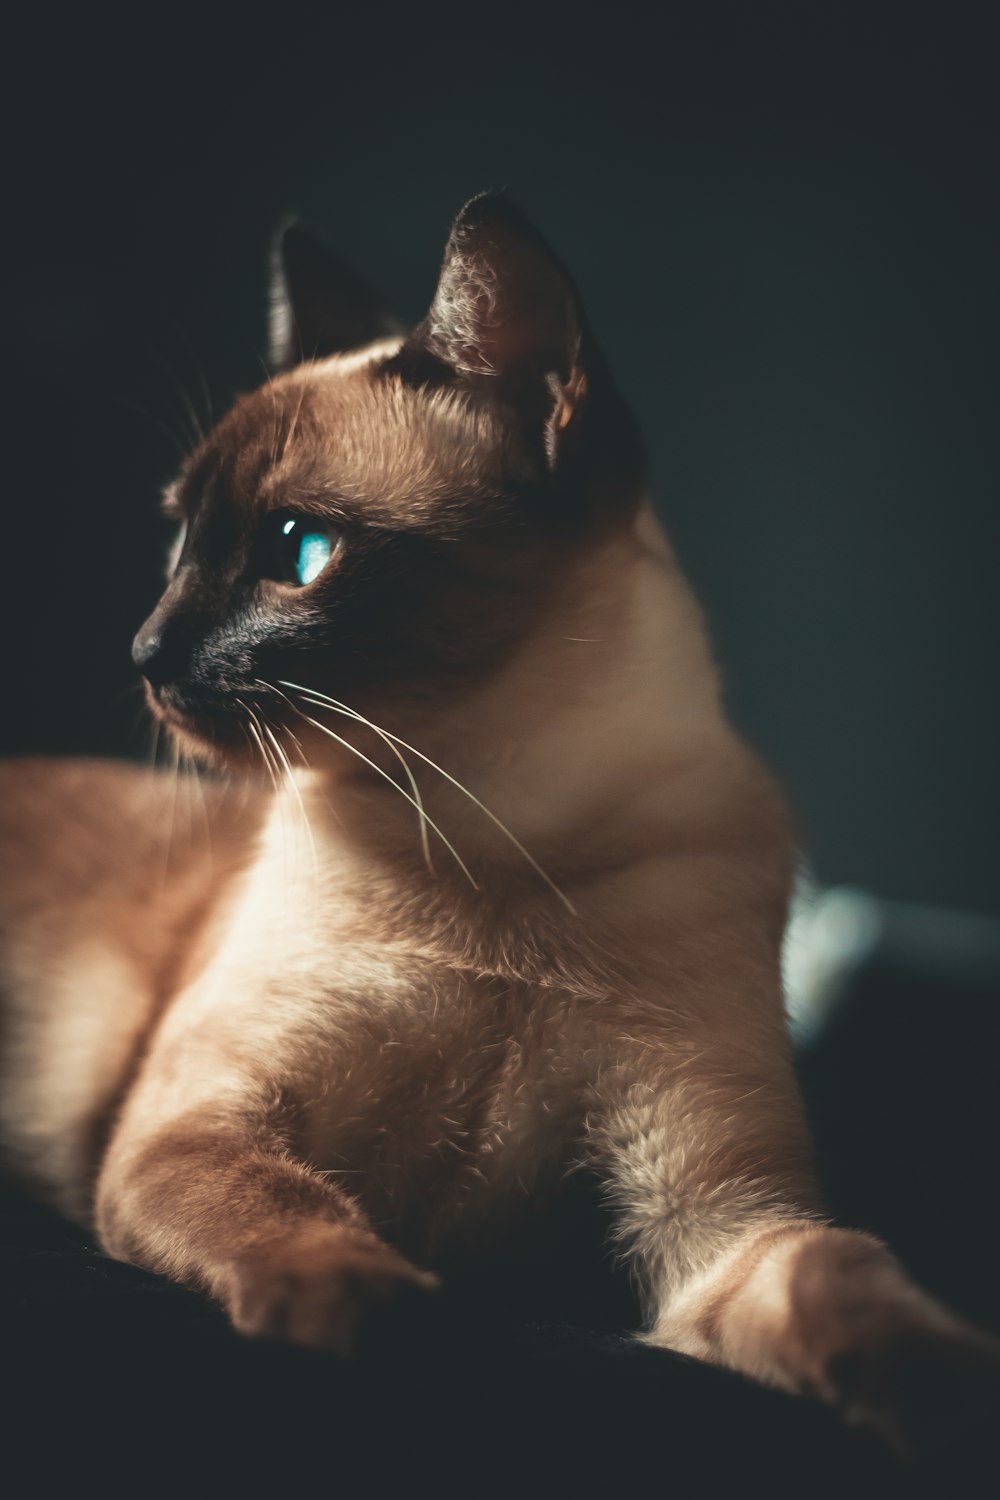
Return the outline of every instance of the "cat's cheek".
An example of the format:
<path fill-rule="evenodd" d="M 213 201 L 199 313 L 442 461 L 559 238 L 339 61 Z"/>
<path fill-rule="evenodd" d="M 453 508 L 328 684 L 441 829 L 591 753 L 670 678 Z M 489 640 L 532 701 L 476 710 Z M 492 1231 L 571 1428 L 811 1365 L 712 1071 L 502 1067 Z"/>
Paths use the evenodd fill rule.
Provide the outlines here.
<path fill-rule="evenodd" d="M 347 1227 L 322 1223 L 306 1227 L 276 1243 L 243 1256 L 229 1268 L 218 1290 L 235 1328 L 245 1336 L 285 1341 L 347 1357 L 353 1352 L 367 1311 L 408 1291 L 436 1291 L 439 1278 L 421 1270 L 372 1235 Z"/>

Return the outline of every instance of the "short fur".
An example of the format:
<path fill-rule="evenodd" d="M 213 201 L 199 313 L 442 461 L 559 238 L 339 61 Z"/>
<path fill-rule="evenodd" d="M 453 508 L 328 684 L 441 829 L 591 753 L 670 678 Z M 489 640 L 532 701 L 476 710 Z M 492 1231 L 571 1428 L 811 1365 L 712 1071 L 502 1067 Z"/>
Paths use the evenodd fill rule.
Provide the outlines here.
<path fill-rule="evenodd" d="M 238 403 L 194 453 L 168 499 L 186 528 L 164 596 L 135 640 L 153 711 L 184 747 L 244 779 L 240 796 L 211 781 L 202 790 L 211 844 L 172 812 L 163 777 L 103 765 L 13 764 L 2 772 L 3 1138 L 12 1168 L 70 1215 L 95 1226 L 107 1252 L 207 1291 L 243 1331 L 347 1351 L 366 1307 L 404 1287 L 433 1288 L 433 1265 L 499 1240 L 575 1168 L 598 1175 L 646 1307 L 648 1340 L 832 1402 L 903 1447 L 929 1432 L 926 1380 L 915 1395 L 911 1353 L 939 1390 L 996 1377 L 997 1347 L 916 1290 L 880 1243 L 825 1224 L 786 1035 L 778 961 L 795 854 L 792 825 L 774 782 L 726 723 L 699 613 L 643 491 L 641 446 L 564 269 L 516 209 L 487 195 L 458 216 L 430 314 L 405 338 L 302 230 L 288 235 L 276 356 L 291 366 Z M 275 575 L 273 542 L 284 516 L 336 529 L 333 561 L 305 587 Z M 253 780 L 260 763 L 274 775 L 273 791 Z"/>

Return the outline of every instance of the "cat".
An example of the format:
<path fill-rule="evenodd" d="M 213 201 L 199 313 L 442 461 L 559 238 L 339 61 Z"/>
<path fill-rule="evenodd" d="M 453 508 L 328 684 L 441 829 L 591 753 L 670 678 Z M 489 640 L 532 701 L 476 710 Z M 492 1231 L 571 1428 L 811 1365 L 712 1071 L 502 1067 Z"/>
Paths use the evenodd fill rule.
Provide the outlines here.
<path fill-rule="evenodd" d="M 231 776 L 204 784 L 208 841 L 169 817 L 170 783 L 135 768 L 85 763 L 14 762 L 2 770 L 4 1043 L 0 1124 L 10 1169 L 68 1215 L 95 1228 L 105 1252 L 207 1292 L 243 1333 L 349 1353 L 368 1309 L 398 1293 L 433 1293 L 437 1265 L 491 1243 L 578 1168 L 597 1175 L 643 1302 L 645 1340 L 826 1401 L 906 1450 L 997 1380 L 998 1345 L 921 1292 L 876 1238 L 829 1223 L 820 1198 L 785 1025 L 779 959 L 795 857 L 795 830 L 777 784 L 727 723 L 701 616 L 647 497 L 641 439 L 590 330 L 573 280 L 531 224 L 504 196 L 483 194 L 457 215 L 427 318 L 405 333 L 337 259 L 297 226 L 285 233 L 273 320 L 276 374 L 223 417 L 187 461 L 165 501 L 180 529 L 164 594 L 133 643 L 152 713 L 182 749 Z"/>

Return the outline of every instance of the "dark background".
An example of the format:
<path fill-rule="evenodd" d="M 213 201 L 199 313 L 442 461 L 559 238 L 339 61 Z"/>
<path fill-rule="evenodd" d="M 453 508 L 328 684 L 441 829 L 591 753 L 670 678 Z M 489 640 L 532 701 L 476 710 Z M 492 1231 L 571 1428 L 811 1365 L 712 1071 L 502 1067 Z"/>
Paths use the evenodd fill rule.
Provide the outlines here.
<path fill-rule="evenodd" d="M 4 749 L 138 754 L 144 743 L 128 643 L 158 592 L 163 538 L 156 498 L 198 421 L 261 378 L 269 235 L 283 214 L 300 212 L 416 319 L 428 303 L 449 219 L 480 188 L 506 187 L 574 268 L 597 330 L 648 434 L 655 497 L 710 618 L 734 717 L 786 780 L 822 880 L 860 882 L 888 896 L 1000 910 L 997 652 L 1000 636 L 996 348 L 1000 332 L 997 62 L 988 9 L 795 3 L 357 9 L 270 7 L 266 15 L 144 6 L 118 16 L 42 11 L 8 26 L 7 293 L 9 369 L 3 539 Z"/>

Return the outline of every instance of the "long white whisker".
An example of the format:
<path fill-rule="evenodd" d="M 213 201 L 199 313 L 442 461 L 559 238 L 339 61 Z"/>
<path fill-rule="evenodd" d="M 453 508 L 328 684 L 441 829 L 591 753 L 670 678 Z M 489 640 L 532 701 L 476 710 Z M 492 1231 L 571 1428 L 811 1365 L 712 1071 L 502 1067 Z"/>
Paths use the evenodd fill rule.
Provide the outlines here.
<path fill-rule="evenodd" d="M 286 878 L 290 872 L 289 847 L 289 830 L 286 805 L 280 794 L 279 770 L 263 738 L 261 722 L 252 707 L 237 697 L 236 701 L 248 714 L 248 726 L 260 753 L 271 782 L 280 822 L 282 855 Z"/>
<path fill-rule="evenodd" d="M 261 728 L 270 741 L 280 762 L 284 767 L 286 783 L 294 795 L 304 830 L 310 846 L 312 866 L 314 875 L 318 873 L 318 860 L 313 831 L 295 775 L 287 754 L 273 730 L 262 714 L 257 717 Z M 294 743 L 304 768 L 310 769 L 301 742 L 291 729 L 286 725 L 284 729 Z M 259 685 L 271 691 L 269 684 L 258 678 Z M 287 702 L 284 694 L 278 694 Z"/>
<path fill-rule="evenodd" d="M 187 750 L 181 750 L 179 758 L 179 784 L 183 789 L 186 826 L 186 837 L 189 844 L 192 842 L 193 832 L 192 801 L 190 779 L 189 758 Z"/>
<path fill-rule="evenodd" d="M 161 720 L 157 718 L 154 722 L 151 746 L 150 769 L 155 773 L 158 769 L 158 765 L 162 725 Z"/>
<path fill-rule="evenodd" d="M 236 701 L 244 710 L 248 716 L 247 728 L 261 756 L 262 761 L 270 779 L 273 791 L 277 794 L 279 790 L 274 768 L 268 756 L 266 747 L 258 728 L 256 718 L 249 706 L 237 697 Z"/>
<path fill-rule="evenodd" d="M 355 710 L 349 708 L 345 705 L 340 705 L 342 712 L 347 716 L 368 727 L 381 738 L 399 762 L 408 780 L 419 817 L 421 844 L 424 861 L 429 872 L 434 875 L 434 868 L 431 855 L 428 831 L 429 820 L 424 807 L 423 799 L 411 767 L 388 733 Z M 295 707 L 287 697 L 271 685 L 258 679 L 260 685 L 275 693 L 293 708 Z"/>
<path fill-rule="evenodd" d="M 195 446 L 204 441 L 205 432 L 195 407 L 175 372 L 164 358 L 156 350 L 150 350 L 151 358 L 173 387 L 173 393 L 179 400 L 190 424 Z"/>
<path fill-rule="evenodd" d="M 301 761 L 303 768 L 307 771 L 311 769 L 309 762 L 306 756 L 300 739 L 289 726 L 285 725 L 284 730 L 294 745 Z"/>
<path fill-rule="evenodd" d="M 466 787 L 424 753 L 391 732 L 383 729 L 382 733 L 395 743 L 416 756 L 464 794 L 497 828 L 511 843 L 573 916 L 578 916 L 577 910 L 569 899 L 517 838 L 489 808 Z M 309 689 L 282 679 L 281 686 L 292 688 L 305 696 L 306 700 L 316 706 L 326 706 L 354 717 L 359 717 L 347 706 L 313 689 Z"/>
<path fill-rule="evenodd" d="M 211 820 L 209 814 L 200 769 L 196 761 L 192 758 L 191 765 L 191 771 L 197 793 L 205 837 L 210 877 L 214 885 L 215 863 Z"/>
<path fill-rule="evenodd" d="M 262 717 L 259 722 L 263 732 L 272 745 L 279 762 L 283 766 L 285 774 L 285 783 L 293 794 L 310 847 L 313 872 L 316 874 L 318 870 L 318 859 L 312 830 L 299 787 L 295 779 L 293 769 L 283 748 L 270 726 Z"/>
<path fill-rule="evenodd" d="M 173 850 L 174 843 L 178 788 L 180 749 L 178 744 L 175 740 L 171 746 L 173 753 L 172 763 L 170 768 L 172 776 L 170 800 L 170 811 L 162 876 L 162 886 L 165 890 L 169 876 L 171 857 Z"/>
<path fill-rule="evenodd" d="M 358 757 L 384 779 L 409 803 L 420 811 L 414 798 L 391 777 L 385 770 L 345 739 L 300 710 L 295 705 L 290 704 L 294 712 L 305 721 Z M 472 887 L 478 891 L 480 887 L 459 854 L 450 841 L 434 820 L 424 813 L 428 824 L 441 840 L 467 878 Z M 348 712 L 347 717 L 354 717 Z"/>

